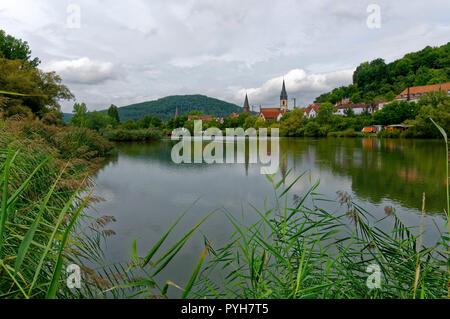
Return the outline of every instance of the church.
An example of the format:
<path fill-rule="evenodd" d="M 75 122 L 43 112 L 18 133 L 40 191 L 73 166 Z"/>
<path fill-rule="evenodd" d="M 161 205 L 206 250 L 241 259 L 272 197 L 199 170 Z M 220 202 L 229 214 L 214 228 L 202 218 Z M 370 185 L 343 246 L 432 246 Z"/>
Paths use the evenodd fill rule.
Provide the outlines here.
<path fill-rule="evenodd" d="M 280 107 L 278 108 L 260 108 L 258 115 L 261 119 L 266 120 L 274 120 L 279 121 L 284 114 L 288 112 L 288 96 L 286 90 L 285 83 L 284 79 L 283 81 L 282 88 L 280 96 Z M 244 112 L 248 112 L 249 108 L 248 99 L 246 94 L 246 96 L 244 104 Z"/>

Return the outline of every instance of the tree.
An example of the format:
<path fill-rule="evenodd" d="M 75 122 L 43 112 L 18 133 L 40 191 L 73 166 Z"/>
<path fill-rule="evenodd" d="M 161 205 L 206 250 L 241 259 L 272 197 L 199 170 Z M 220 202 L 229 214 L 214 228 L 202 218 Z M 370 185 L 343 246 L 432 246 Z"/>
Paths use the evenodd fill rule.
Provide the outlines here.
<path fill-rule="evenodd" d="M 346 108 L 344 111 L 344 115 L 347 117 L 351 117 L 355 116 L 354 110 L 351 108 Z"/>
<path fill-rule="evenodd" d="M 406 120 L 413 119 L 417 116 L 419 108 L 415 102 L 399 101 L 395 101 L 391 103 L 384 106 L 382 110 L 378 111 L 373 114 L 373 118 L 376 124 L 387 125 L 398 124 L 402 123 Z"/>
<path fill-rule="evenodd" d="M 327 123 L 330 121 L 332 116 L 335 111 L 334 107 L 331 103 L 327 102 L 326 103 L 322 103 L 319 107 L 319 110 L 317 116 L 317 121 L 322 124 Z"/>
<path fill-rule="evenodd" d="M 12 60 L 20 60 L 24 62 L 29 63 L 34 69 L 40 64 L 40 60 L 37 58 L 31 59 L 31 51 L 26 41 L 23 41 L 6 34 L 3 30 L 0 30 L 0 57 L 2 56 L 7 59 Z"/>
<path fill-rule="evenodd" d="M 75 114 L 70 118 L 70 123 L 71 123 L 76 126 L 82 127 L 86 127 L 86 122 L 87 108 L 85 103 L 75 103 L 73 107 L 73 109 L 74 110 L 71 112 Z"/>
<path fill-rule="evenodd" d="M 47 73 L 32 67 L 27 63 L 24 64 L 21 60 L 0 59 L 0 87 L 5 91 L 13 92 L 23 94 L 21 95 L 10 95 L 4 106 L 5 110 L 15 107 L 25 107 L 41 117 L 51 110 L 60 110 L 60 100 L 69 100 L 73 98 L 72 94 L 66 86 L 61 84 L 61 78 L 53 72 Z"/>
<path fill-rule="evenodd" d="M 87 114 L 86 121 L 86 126 L 87 128 L 99 131 L 103 130 L 114 123 L 112 118 L 108 115 L 103 112 L 95 111 Z"/>
<path fill-rule="evenodd" d="M 293 137 L 298 136 L 302 136 L 307 122 L 308 122 L 307 118 L 304 115 L 303 111 L 299 109 L 295 109 L 284 116 L 280 122 L 280 134 L 283 136 Z"/>
<path fill-rule="evenodd" d="M 136 122 L 135 124 L 132 120 L 128 120 L 124 122 L 120 125 L 120 128 L 127 130 L 131 130 L 138 129 L 139 127 Z"/>
<path fill-rule="evenodd" d="M 117 106 L 116 106 L 112 104 L 109 108 L 108 110 L 108 114 L 111 118 L 116 124 L 120 124 L 120 119 L 118 110 Z"/>

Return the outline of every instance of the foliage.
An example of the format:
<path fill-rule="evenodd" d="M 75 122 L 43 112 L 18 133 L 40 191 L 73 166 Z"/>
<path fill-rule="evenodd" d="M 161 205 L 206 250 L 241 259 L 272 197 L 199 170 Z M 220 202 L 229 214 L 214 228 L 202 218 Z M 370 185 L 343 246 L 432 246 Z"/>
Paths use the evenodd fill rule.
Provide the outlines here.
<path fill-rule="evenodd" d="M 420 108 L 417 116 L 413 119 L 406 121 L 407 125 L 408 124 L 413 126 L 405 132 L 405 137 L 439 137 L 439 133 L 433 124 L 429 119 L 431 118 L 435 120 L 438 125 L 443 128 L 445 132 L 450 132 L 450 96 L 448 96 L 443 92 L 432 92 L 424 96 L 419 102 Z"/>
<path fill-rule="evenodd" d="M 385 125 L 399 124 L 403 122 L 408 119 L 412 119 L 416 117 L 418 113 L 418 107 L 415 102 L 399 101 L 395 101 L 385 105 L 381 110 L 374 113 L 373 116 L 374 121 L 376 124 Z"/>
<path fill-rule="evenodd" d="M 120 119 L 117 106 L 116 106 L 112 104 L 108 110 L 108 116 L 113 120 L 116 125 L 120 123 Z"/>
<path fill-rule="evenodd" d="M 417 234 L 413 228 L 405 226 L 393 211 L 381 220 L 376 220 L 360 206 L 353 202 L 348 194 L 338 191 L 339 201 L 343 209 L 328 213 L 316 204 L 324 200 L 316 191 L 320 182 L 315 183 L 298 196 L 295 206 L 286 206 L 288 192 L 307 171 L 290 183 L 283 191 L 280 187 L 286 176 L 280 181 L 274 181 L 275 174 L 267 177 L 273 186 L 276 202 L 275 206 L 260 209 L 252 205 L 252 209 L 259 218 L 250 224 L 227 213 L 228 220 L 235 230 L 230 239 L 222 246 L 209 248 L 210 259 L 197 282 L 195 293 L 198 298 L 252 299 L 266 298 L 281 299 L 299 299 L 396 298 L 446 298 L 449 275 L 445 265 L 448 258 L 448 238 L 444 235 L 429 247 L 422 246 L 422 233 Z M 370 289 L 367 285 L 367 267 L 376 264 L 381 272 L 381 288 Z M 381 221 L 392 225 L 390 231 L 383 231 L 380 227 Z"/>
<path fill-rule="evenodd" d="M 242 108 L 234 104 L 229 103 L 216 99 L 201 95 L 186 95 L 182 96 L 170 96 L 153 101 L 150 101 L 122 107 L 118 109 L 121 121 L 132 120 L 137 120 L 147 115 L 158 117 L 160 120 L 167 121 L 174 118 L 176 111 L 177 106 L 178 108 L 179 115 L 185 115 L 192 111 L 198 111 L 204 114 L 210 114 L 219 117 L 227 117 L 232 113 L 240 113 Z"/>
<path fill-rule="evenodd" d="M 92 257 L 94 253 L 91 244 L 95 241 L 81 236 L 75 231 L 79 226 L 77 220 L 90 198 L 80 195 L 80 191 L 87 191 L 90 184 L 87 174 L 94 172 L 100 167 L 98 159 L 103 154 L 109 153 L 111 148 L 101 150 L 100 147 L 110 145 L 94 132 L 81 128 L 65 128 L 45 125 L 42 120 L 18 120 L 7 119 L 0 133 L 0 165 L 2 192 L 0 235 L 0 298 L 68 298 L 79 297 L 79 293 L 69 290 L 62 275 L 62 264 L 80 264 L 81 259 Z M 88 148 L 98 148 L 95 152 Z"/>
<path fill-rule="evenodd" d="M 95 111 L 87 113 L 86 120 L 86 127 L 90 129 L 98 131 L 102 131 L 108 127 L 110 126 L 112 127 L 115 123 L 113 119 L 108 115 L 103 112 L 98 111 Z"/>
<path fill-rule="evenodd" d="M 105 138 L 111 141 L 152 141 L 160 139 L 162 136 L 161 132 L 153 129 L 125 129 L 111 129 L 107 130 L 102 134 Z"/>
<path fill-rule="evenodd" d="M 19 92 L 26 95 L 11 95 L 6 102 L 3 109 L 10 113 L 16 108 L 27 108 L 35 114 L 42 116 L 47 112 L 51 110 L 59 110 L 60 106 L 59 102 L 62 98 L 67 100 L 73 98 L 73 96 L 67 87 L 61 84 L 61 78 L 53 72 L 47 73 L 32 67 L 28 64 L 24 64 L 21 60 L 14 60 L 0 59 L 0 85 L 5 91 Z"/>
<path fill-rule="evenodd" d="M 369 102 L 379 99 L 390 101 L 397 95 L 407 87 L 450 82 L 450 43 L 439 47 L 432 47 L 428 46 L 422 50 L 417 52 L 407 54 L 402 58 L 387 64 L 383 59 L 376 59 L 370 62 L 364 62 L 358 66 L 353 75 L 353 84 L 346 87 L 335 88 L 331 92 L 323 94 L 316 99 L 316 102 L 330 102 L 334 104 L 344 98 L 350 98 L 352 102 L 364 101 Z"/>
<path fill-rule="evenodd" d="M 10 60 L 21 60 L 22 62 L 29 63 L 30 67 L 36 68 L 40 64 L 40 60 L 37 58 L 31 59 L 31 50 L 29 47 L 27 42 L 17 39 L 10 35 L 8 35 L 2 30 L 0 30 L 0 57 Z"/>
<path fill-rule="evenodd" d="M 87 107 L 85 103 L 78 104 L 80 103 L 75 103 L 73 107 L 73 111 L 74 115 L 70 118 L 70 123 L 76 126 L 82 127 L 86 127 Z"/>

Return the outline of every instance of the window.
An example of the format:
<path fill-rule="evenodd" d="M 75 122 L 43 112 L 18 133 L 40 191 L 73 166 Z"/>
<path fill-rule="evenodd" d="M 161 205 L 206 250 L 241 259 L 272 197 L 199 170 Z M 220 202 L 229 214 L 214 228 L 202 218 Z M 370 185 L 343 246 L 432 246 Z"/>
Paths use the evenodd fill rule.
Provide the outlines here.
<path fill-rule="evenodd" d="M 416 96 L 421 96 L 421 93 L 417 93 Z"/>

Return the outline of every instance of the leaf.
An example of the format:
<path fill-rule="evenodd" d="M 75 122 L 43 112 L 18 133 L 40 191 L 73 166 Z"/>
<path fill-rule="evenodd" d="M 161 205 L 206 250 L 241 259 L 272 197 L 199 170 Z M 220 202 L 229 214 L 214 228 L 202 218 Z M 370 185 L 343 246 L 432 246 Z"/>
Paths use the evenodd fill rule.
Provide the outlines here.
<path fill-rule="evenodd" d="M 431 118 L 430 119 L 432 122 L 438 129 L 443 136 L 446 141 L 448 140 L 447 135 L 444 129 L 440 126 Z"/>
<path fill-rule="evenodd" d="M 182 299 L 186 299 L 186 298 L 191 290 L 193 285 L 194 284 L 199 272 L 203 262 L 206 254 L 209 248 L 209 244 L 204 250 L 197 264 L 191 277 L 182 295 Z"/>
<path fill-rule="evenodd" d="M 46 295 L 46 299 L 54 299 L 57 291 L 60 275 L 61 277 L 63 259 L 62 256 L 64 248 L 68 240 L 68 237 L 74 225 L 82 210 L 86 204 L 90 197 L 91 196 L 87 196 L 76 212 L 72 217 L 69 224 L 66 228 L 61 242 L 58 255 L 57 260 L 50 284 Z"/>

